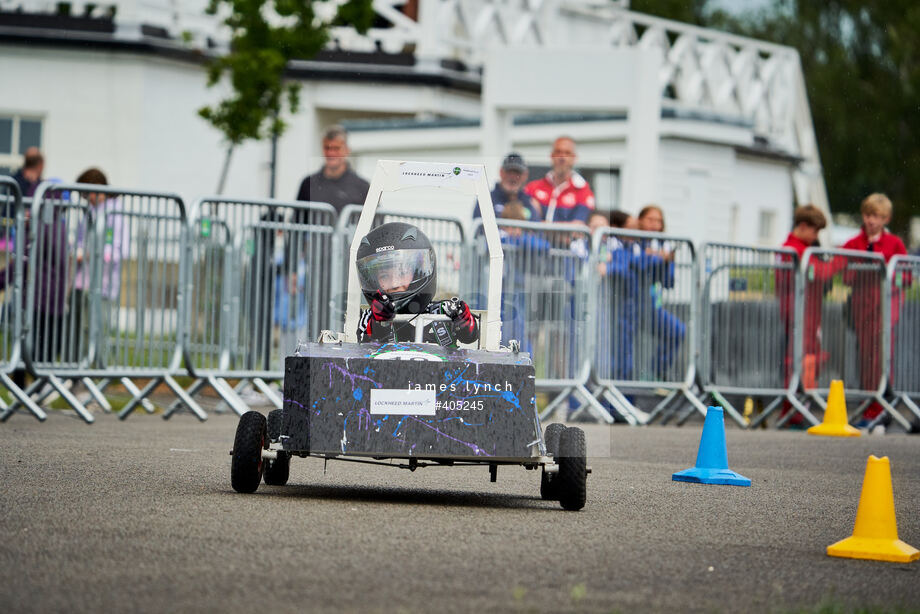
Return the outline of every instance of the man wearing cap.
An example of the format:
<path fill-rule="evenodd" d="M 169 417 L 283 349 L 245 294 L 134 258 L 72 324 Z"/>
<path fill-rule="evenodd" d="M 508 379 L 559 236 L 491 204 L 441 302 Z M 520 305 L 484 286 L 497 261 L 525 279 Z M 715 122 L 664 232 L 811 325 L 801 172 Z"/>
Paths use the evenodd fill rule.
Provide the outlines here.
<path fill-rule="evenodd" d="M 528 178 L 528 170 L 521 155 L 515 152 L 511 152 L 505 158 L 499 172 L 500 178 L 491 193 L 496 218 L 502 217 L 502 213 L 506 205 L 518 202 L 523 206 L 524 216 L 527 221 L 542 221 L 542 212 L 539 205 L 530 196 L 525 193 L 523 188 Z M 481 212 L 477 201 L 473 214 L 474 219 L 481 217 Z"/>

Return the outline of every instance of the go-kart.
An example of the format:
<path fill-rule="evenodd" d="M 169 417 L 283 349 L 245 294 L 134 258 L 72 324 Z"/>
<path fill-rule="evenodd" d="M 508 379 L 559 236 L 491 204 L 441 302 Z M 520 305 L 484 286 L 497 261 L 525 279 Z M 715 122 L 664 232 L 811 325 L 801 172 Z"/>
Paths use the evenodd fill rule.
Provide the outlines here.
<path fill-rule="evenodd" d="M 542 434 L 536 406 L 534 366 L 515 341 L 501 348 L 500 296 L 502 268 L 502 250 L 483 166 L 379 161 L 352 241 L 344 333 L 323 332 L 316 343 L 300 343 L 294 355 L 286 357 L 282 408 L 265 415 L 253 410 L 240 417 L 231 454 L 231 483 L 236 492 L 253 493 L 263 479 L 269 485 L 286 485 L 292 457 L 314 457 L 416 469 L 431 466 L 486 465 L 492 482 L 496 482 L 498 465 L 519 465 L 529 470 L 541 469 L 540 493 L 544 500 L 557 500 L 565 510 L 579 510 L 585 506 L 587 467 L 585 434 L 581 429 L 551 423 Z M 355 264 L 359 242 L 370 230 L 382 194 L 421 186 L 456 191 L 478 198 L 490 257 L 487 309 L 479 313 L 481 336 L 477 347 L 453 348 L 422 342 L 425 326 L 449 317 L 437 314 L 398 314 L 396 320 L 415 324 L 415 342 L 356 343 L 360 291 Z"/>

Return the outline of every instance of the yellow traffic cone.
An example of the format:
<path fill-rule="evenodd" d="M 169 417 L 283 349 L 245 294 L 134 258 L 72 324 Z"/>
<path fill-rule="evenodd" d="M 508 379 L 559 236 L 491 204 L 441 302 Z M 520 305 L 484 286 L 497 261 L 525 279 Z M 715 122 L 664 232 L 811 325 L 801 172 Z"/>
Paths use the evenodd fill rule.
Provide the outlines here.
<path fill-rule="evenodd" d="M 888 457 L 878 458 L 871 454 L 868 460 L 854 528 L 852 536 L 827 547 L 827 554 L 831 556 L 907 563 L 920 558 L 920 551 L 898 539 L 889 461 Z"/>
<path fill-rule="evenodd" d="M 830 388 L 823 423 L 808 428 L 807 433 L 814 435 L 845 437 L 857 437 L 861 435 L 860 431 L 848 424 L 844 390 L 842 380 L 832 380 Z"/>

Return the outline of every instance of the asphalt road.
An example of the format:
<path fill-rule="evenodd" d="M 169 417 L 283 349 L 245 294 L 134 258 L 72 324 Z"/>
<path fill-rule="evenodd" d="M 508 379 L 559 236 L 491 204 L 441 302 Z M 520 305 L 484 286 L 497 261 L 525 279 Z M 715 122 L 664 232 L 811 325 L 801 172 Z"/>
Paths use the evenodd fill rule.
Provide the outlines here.
<path fill-rule="evenodd" d="M 539 497 L 539 472 L 500 467 L 497 484 L 489 483 L 486 468 L 424 468 L 415 472 L 338 462 L 294 458 L 289 486 L 260 488 L 253 496 L 230 490 L 229 454 L 237 419 L 213 414 L 205 424 L 183 415 L 167 421 L 140 413 L 123 422 L 104 414 L 92 427 L 54 411 L 44 425 L 20 412 L 0 428 L 0 612 L 214 611 L 355 612 L 491 612 L 624 611 L 777 612 L 811 610 L 822 603 L 920 609 L 920 563 L 896 564 L 830 558 L 824 548 L 852 532 L 867 457 L 871 453 L 890 456 L 900 538 L 920 548 L 920 436 L 893 435 L 844 440 L 811 437 L 799 432 L 727 432 L 731 468 L 754 480 L 751 488 L 673 483 L 671 473 L 694 465 L 702 425 L 642 428 L 586 426 L 591 467 L 587 506 L 580 512 L 566 512 Z"/>

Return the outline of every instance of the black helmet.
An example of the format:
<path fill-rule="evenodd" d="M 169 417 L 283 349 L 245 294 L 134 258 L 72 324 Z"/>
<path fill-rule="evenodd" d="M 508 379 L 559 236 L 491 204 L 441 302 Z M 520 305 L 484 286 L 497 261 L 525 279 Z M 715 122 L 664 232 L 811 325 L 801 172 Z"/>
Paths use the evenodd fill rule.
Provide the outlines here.
<path fill-rule="evenodd" d="M 415 226 L 400 221 L 384 224 L 372 230 L 361 240 L 357 255 L 357 270 L 362 291 L 368 302 L 372 301 L 376 292 L 380 291 L 390 296 L 398 313 L 421 313 L 433 298 L 437 287 L 435 253 L 426 235 Z"/>

